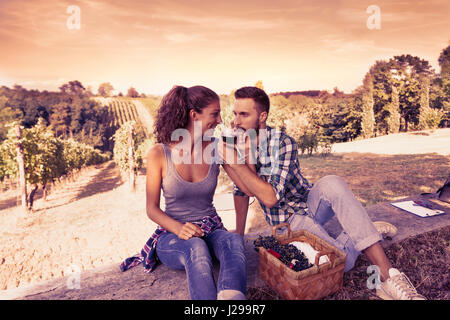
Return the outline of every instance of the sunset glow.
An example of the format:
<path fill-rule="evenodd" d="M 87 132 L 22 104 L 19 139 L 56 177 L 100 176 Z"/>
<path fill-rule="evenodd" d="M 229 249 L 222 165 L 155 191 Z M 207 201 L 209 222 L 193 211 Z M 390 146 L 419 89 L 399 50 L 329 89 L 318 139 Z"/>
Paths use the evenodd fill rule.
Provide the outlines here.
<path fill-rule="evenodd" d="M 359 0 L 337 1 L 273 1 L 263 0 L 241 1 L 234 0 L 222 1 L 152 1 L 48 0 L 42 1 L 0 0 L 0 85 L 12 86 L 17 83 L 29 89 L 56 90 L 65 82 L 77 79 L 95 92 L 101 82 L 110 82 L 116 90 L 125 93 L 130 86 L 148 94 L 163 94 L 176 84 L 188 86 L 200 84 L 207 86 L 219 93 L 229 94 L 233 89 L 262 80 L 266 90 L 271 93 L 283 91 L 314 90 L 331 90 L 336 87 L 349 93 L 362 83 L 363 76 L 377 59 L 387 59 L 400 54 L 410 54 L 428 60 L 435 70 L 439 73 L 438 55 L 449 43 L 450 18 L 450 2 L 446 0 L 416 1 L 369 1 Z M 381 29 L 368 29 L 367 21 L 371 14 L 366 11 L 371 4 L 380 7 Z M 80 29 L 69 29 L 67 20 L 73 15 L 67 10 L 70 5 L 80 8 Z"/>

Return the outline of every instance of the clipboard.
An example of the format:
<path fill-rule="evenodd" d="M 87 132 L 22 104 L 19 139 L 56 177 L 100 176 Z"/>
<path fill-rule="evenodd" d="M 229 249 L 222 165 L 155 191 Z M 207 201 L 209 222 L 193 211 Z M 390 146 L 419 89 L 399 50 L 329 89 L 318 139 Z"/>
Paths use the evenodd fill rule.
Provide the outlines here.
<path fill-rule="evenodd" d="M 403 210 L 416 215 L 423 218 L 435 216 L 445 214 L 445 212 L 441 210 L 438 210 L 425 207 L 415 203 L 415 202 L 411 200 L 412 201 L 404 201 L 395 203 L 391 203 L 391 206 L 392 205 Z"/>

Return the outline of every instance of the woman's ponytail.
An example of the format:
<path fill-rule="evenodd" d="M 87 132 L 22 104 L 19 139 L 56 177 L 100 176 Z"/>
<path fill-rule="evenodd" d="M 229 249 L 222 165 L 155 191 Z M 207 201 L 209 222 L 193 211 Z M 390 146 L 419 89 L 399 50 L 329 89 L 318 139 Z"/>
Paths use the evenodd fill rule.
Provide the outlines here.
<path fill-rule="evenodd" d="M 188 88 L 181 86 L 175 86 L 163 97 L 161 104 L 158 110 L 155 126 L 155 133 L 157 142 L 166 144 L 170 143 L 171 132 L 178 128 L 184 128 L 187 126 L 189 119 L 188 92 Z"/>
<path fill-rule="evenodd" d="M 204 108 L 205 108 L 213 102 L 219 102 L 219 96 L 212 90 L 203 86 L 195 86 L 188 88 L 181 86 L 175 86 L 164 96 L 159 107 L 154 131 L 158 143 L 169 144 L 171 142 L 171 136 L 173 131 L 180 128 L 186 128 L 189 123 L 189 113 L 191 109 L 201 114 Z"/>

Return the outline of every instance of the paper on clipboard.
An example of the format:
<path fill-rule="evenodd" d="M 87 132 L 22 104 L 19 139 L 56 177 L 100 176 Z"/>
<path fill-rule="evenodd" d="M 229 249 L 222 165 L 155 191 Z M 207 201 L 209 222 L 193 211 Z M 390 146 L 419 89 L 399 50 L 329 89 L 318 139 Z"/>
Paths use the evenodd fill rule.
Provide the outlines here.
<path fill-rule="evenodd" d="M 417 204 L 412 201 L 404 201 L 402 202 L 392 203 L 390 204 L 394 206 L 409 212 L 421 217 L 428 217 L 437 215 L 444 214 L 444 211 L 440 210 L 430 209 Z"/>

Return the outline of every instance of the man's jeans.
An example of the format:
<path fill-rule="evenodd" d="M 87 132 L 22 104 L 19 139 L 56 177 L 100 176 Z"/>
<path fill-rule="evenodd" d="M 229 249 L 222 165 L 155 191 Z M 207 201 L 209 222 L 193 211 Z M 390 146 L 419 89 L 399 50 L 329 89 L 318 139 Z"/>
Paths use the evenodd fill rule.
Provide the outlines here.
<path fill-rule="evenodd" d="M 356 198 L 346 183 L 340 176 L 330 175 L 322 178 L 314 184 L 313 188 L 309 192 L 307 203 L 308 207 L 308 211 L 307 215 L 295 214 L 288 219 L 292 230 L 305 229 L 338 248 L 346 253 L 346 263 L 344 271 L 348 271 L 353 268 L 357 258 L 362 251 L 377 242 L 382 240 L 382 236 L 378 232 L 362 205 Z M 340 233 L 335 239 L 325 227 L 339 227 Z"/>
<path fill-rule="evenodd" d="M 179 239 L 175 234 L 168 232 L 159 238 L 156 247 L 156 252 L 158 257 L 162 263 L 171 268 L 176 269 L 186 270 L 187 277 L 190 296 L 192 300 L 216 300 L 219 292 L 223 290 L 235 290 L 240 291 L 244 296 L 246 291 L 246 259 L 243 239 L 240 235 L 223 230 L 215 230 L 205 238 L 193 237 L 188 240 Z M 220 270 L 217 284 L 217 288 L 214 280 L 213 269 L 213 257 L 216 257 L 220 263 Z"/>

